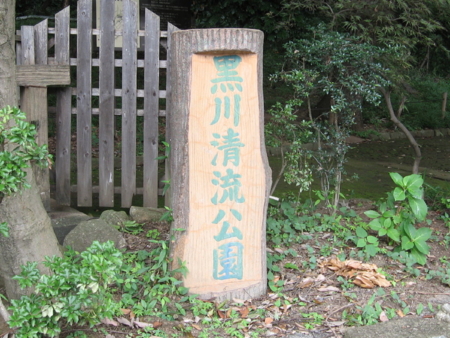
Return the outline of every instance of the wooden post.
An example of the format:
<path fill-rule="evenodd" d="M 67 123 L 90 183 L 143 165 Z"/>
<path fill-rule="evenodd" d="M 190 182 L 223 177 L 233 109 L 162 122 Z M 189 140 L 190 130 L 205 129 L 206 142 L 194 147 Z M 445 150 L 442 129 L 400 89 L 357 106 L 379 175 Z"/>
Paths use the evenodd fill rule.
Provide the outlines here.
<path fill-rule="evenodd" d="M 40 145 L 48 144 L 47 91 L 47 86 L 54 85 L 66 85 L 70 84 L 70 70 L 69 66 L 56 66 L 52 67 L 47 64 L 47 52 L 48 48 L 47 33 L 48 30 L 47 19 L 35 26 L 23 26 L 21 30 L 22 54 L 21 60 L 16 70 L 16 83 L 24 88 L 21 89 L 21 110 L 25 112 L 29 121 L 35 124 L 37 132 L 36 142 Z M 33 170 L 41 199 L 46 210 L 50 210 L 50 192 L 49 169 L 33 166 Z"/>
<path fill-rule="evenodd" d="M 215 298 L 219 300 L 235 298 L 248 299 L 260 296 L 266 292 L 266 249 L 265 226 L 271 175 L 265 149 L 263 130 L 262 57 L 263 37 L 262 31 L 247 29 L 209 29 L 172 32 L 169 58 L 171 63 L 170 75 L 171 89 L 168 100 L 169 107 L 171 192 L 174 221 L 172 225 L 174 239 L 170 246 L 175 269 L 179 261 L 186 262 L 188 273 L 183 282 L 192 294 L 198 294 L 205 299 Z"/>

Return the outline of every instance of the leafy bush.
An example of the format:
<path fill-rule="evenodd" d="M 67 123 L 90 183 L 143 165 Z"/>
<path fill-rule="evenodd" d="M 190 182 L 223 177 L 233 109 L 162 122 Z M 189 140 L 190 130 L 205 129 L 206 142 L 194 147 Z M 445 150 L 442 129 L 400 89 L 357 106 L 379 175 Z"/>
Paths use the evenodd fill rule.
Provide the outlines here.
<path fill-rule="evenodd" d="M 397 186 L 393 191 L 388 193 L 387 199 L 379 204 L 379 212 L 371 210 L 365 212 L 366 216 L 373 219 L 369 224 L 372 230 L 378 231 L 378 236 L 387 236 L 390 242 L 397 244 L 396 251 L 409 251 L 419 264 L 425 265 L 427 258 L 430 249 L 426 242 L 431 236 L 432 230 L 426 227 L 416 229 L 414 224 L 425 220 L 428 209 L 423 197 L 423 180 L 421 176 L 416 174 L 403 177 L 397 173 L 390 173 L 391 178 Z"/>
<path fill-rule="evenodd" d="M 43 335 L 54 337 L 60 334 L 63 326 L 75 324 L 92 326 L 98 324 L 103 318 L 111 318 L 120 311 L 119 303 L 114 301 L 110 286 L 115 281 L 116 271 L 122 266 L 122 253 L 114 247 L 114 242 L 99 243 L 95 241 L 90 248 L 80 254 L 72 250 L 67 251 L 63 257 L 48 257 L 43 264 L 51 270 L 52 275 L 43 275 L 39 272 L 36 261 L 23 266 L 21 274 L 14 277 L 22 288 L 34 287 L 34 292 L 29 296 L 23 296 L 17 300 L 11 300 L 11 307 L 12 313 L 9 323 L 10 327 L 18 328 L 16 332 L 18 338 L 34 338 Z"/>
<path fill-rule="evenodd" d="M 29 161 L 33 161 L 42 166 L 49 166 L 51 156 L 48 154 L 47 145 L 38 146 L 35 140 L 36 130 L 34 125 L 26 121 L 26 115 L 19 108 L 8 106 L 0 110 L 0 201 L 2 196 L 18 192 L 22 187 L 27 189 L 28 185 L 26 181 L 26 173 L 22 170 L 30 167 Z"/>

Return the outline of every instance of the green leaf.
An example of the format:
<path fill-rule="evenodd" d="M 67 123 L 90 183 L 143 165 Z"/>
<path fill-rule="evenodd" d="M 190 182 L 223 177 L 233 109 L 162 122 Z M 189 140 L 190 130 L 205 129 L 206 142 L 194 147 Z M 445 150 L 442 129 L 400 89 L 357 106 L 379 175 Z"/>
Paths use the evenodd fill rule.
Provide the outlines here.
<path fill-rule="evenodd" d="M 356 232 L 357 236 L 363 238 L 367 237 L 367 233 L 366 230 L 359 226 L 359 227 L 356 228 Z"/>
<path fill-rule="evenodd" d="M 387 218 L 394 217 L 395 215 L 395 211 L 393 210 L 388 210 L 384 212 L 382 216 L 385 218 Z"/>
<path fill-rule="evenodd" d="M 408 201 L 412 211 L 417 219 L 420 221 L 424 220 L 427 214 L 427 206 L 423 199 L 420 199 L 412 197 L 408 197 Z"/>
<path fill-rule="evenodd" d="M 367 242 L 373 244 L 378 244 L 378 238 L 374 236 L 368 236 L 367 238 Z"/>
<path fill-rule="evenodd" d="M 389 173 L 389 174 L 391 178 L 394 182 L 396 184 L 402 187 L 403 187 L 403 179 L 401 175 L 397 173 L 391 172 L 393 173 Z"/>
<path fill-rule="evenodd" d="M 370 228 L 373 230 L 377 231 L 381 229 L 382 227 L 380 223 L 379 219 L 376 219 L 372 220 L 369 224 Z"/>
<path fill-rule="evenodd" d="M 378 252 L 379 250 L 378 246 L 371 244 L 370 244 L 366 246 L 365 250 L 371 257 L 375 256 Z"/>
<path fill-rule="evenodd" d="M 357 247 L 361 248 L 365 247 L 367 243 L 365 242 L 367 241 L 363 238 L 359 238 L 356 244 Z"/>
<path fill-rule="evenodd" d="M 413 239 L 416 241 L 426 241 L 430 238 L 432 234 L 432 230 L 430 228 L 424 227 L 422 228 L 417 229 L 416 233 L 416 237 Z"/>
<path fill-rule="evenodd" d="M 370 218 L 377 218 L 381 216 L 382 215 L 377 212 L 373 210 L 369 210 L 363 213 L 365 214 L 365 215 Z"/>
<path fill-rule="evenodd" d="M 423 184 L 423 179 L 421 175 L 415 174 L 411 174 L 413 175 L 405 176 L 403 179 L 403 183 L 405 187 L 409 190 L 412 188 L 412 189 L 416 189 L 420 188 Z"/>
<path fill-rule="evenodd" d="M 396 187 L 393 192 L 394 199 L 397 201 L 403 201 L 406 197 L 405 193 L 403 189 L 399 187 Z"/>
<path fill-rule="evenodd" d="M 415 248 L 414 247 L 411 251 L 411 255 L 415 258 L 418 264 L 425 265 L 427 260 L 427 259 L 426 255 L 420 252 Z"/>
<path fill-rule="evenodd" d="M 389 238 L 390 238 L 396 242 L 400 242 L 400 234 L 398 230 L 394 228 L 391 228 L 387 230 L 387 234 Z"/>
<path fill-rule="evenodd" d="M 426 255 L 430 252 L 430 248 L 426 242 L 424 241 L 417 241 L 413 243 L 415 244 L 414 245 L 417 250 Z"/>
<path fill-rule="evenodd" d="M 402 236 L 402 242 L 401 246 L 403 250 L 409 250 L 413 248 L 414 247 L 414 243 L 410 241 L 409 237 L 407 236 Z"/>
<path fill-rule="evenodd" d="M 414 187 L 410 188 L 409 187 L 408 191 L 411 196 L 418 199 L 422 199 L 423 197 L 423 189 L 422 187 L 418 188 L 412 188 Z"/>
<path fill-rule="evenodd" d="M 283 266 L 288 269 L 292 269 L 299 270 L 299 267 L 295 264 L 291 263 L 287 263 Z"/>

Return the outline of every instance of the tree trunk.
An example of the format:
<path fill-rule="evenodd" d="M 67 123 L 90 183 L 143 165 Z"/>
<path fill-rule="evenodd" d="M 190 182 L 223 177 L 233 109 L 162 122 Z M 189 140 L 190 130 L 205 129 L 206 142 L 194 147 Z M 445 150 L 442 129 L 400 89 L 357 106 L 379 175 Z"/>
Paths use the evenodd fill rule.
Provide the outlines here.
<path fill-rule="evenodd" d="M 14 49 L 15 41 L 15 0 L 2 0 L 0 3 L 0 109 L 7 105 L 17 105 L 16 94 L 15 71 L 15 47 Z"/>
<path fill-rule="evenodd" d="M 27 168 L 27 179 L 31 187 L 14 194 L 8 196 L 4 196 L 0 203 L 0 219 L 8 223 L 9 227 L 9 237 L 0 237 L 0 273 L 4 278 L 6 291 L 9 298 L 18 298 L 25 292 L 20 289 L 18 283 L 11 278 L 21 272 L 21 266 L 29 262 L 43 262 L 46 256 L 61 255 L 51 223 L 51 221 L 44 208 L 36 187 L 32 170 Z M 39 267 L 42 273 L 47 273 L 49 272 L 42 264 Z"/>
<path fill-rule="evenodd" d="M 4 278 L 8 298 L 17 298 L 24 294 L 12 277 L 20 272 L 20 266 L 29 261 L 43 262 L 45 256 L 61 255 L 50 220 L 41 202 L 31 170 L 27 170 L 27 178 L 32 187 L 10 196 L 0 197 L 0 220 L 9 224 L 9 237 L 0 236 L 0 276 Z M 16 91 L 15 66 L 15 0 L 1 0 L 0 5 L 0 107 L 17 105 Z"/>
<path fill-rule="evenodd" d="M 411 133 L 401 122 L 397 117 L 393 108 L 390 95 L 392 95 L 390 91 L 383 88 L 382 87 L 381 91 L 385 99 L 386 104 L 389 111 L 390 117 L 394 124 L 401 129 L 408 139 L 413 147 L 415 153 L 415 157 L 412 172 L 414 174 L 419 174 L 419 165 L 422 157 L 420 147 Z M 402 102 L 404 104 L 403 99 Z"/>

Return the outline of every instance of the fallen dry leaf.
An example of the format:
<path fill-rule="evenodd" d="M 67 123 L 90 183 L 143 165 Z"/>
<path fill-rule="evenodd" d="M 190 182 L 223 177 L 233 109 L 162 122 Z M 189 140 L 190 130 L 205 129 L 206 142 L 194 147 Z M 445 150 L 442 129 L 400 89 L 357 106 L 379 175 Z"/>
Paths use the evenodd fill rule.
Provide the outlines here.
<path fill-rule="evenodd" d="M 132 325 L 130 321 L 125 318 L 121 317 L 117 318 L 117 321 L 122 324 L 127 326 L 132 327 Z"/>
<path fill-rule="evenodd" d="M 241 318 L 247 318 L 247 317 L 249 313 L 249 308 L 247 307 L 242 307 L 244 308 L 240 308 L 238 311 L 240 312 L 241 316 Z"/>
<path fill-rule="evenodd" d="M 322 287 L 318 289 L 318 291 L 323 292 L 336 291 L 340 291 L 340 289 L 336 287 L 332 286 L 325 286 L 327 287 Z"/>
<path fill-rule="evenodd" d="M 392 284 L 387 280 L 385 276 L 377 272 L 378 267 L 374 264 L 362 263 L 361 261 L 351 260 L 341 261 L 335 258 L 331 258 L 327 260 L 320 263 L 320 267 L 325 267 L 331 270 L 335 271 L 336 275 L 345 277 L 351 279 L 353 283 L 364 288 L 373 288 L 376 286 L 387 287 Z"/>
<path fill-rule="evenodd" d="M 406 317 L 405 316 L 405 315 L 401 309 L 398 309 L 396 312 L 400 318 Z"/>
<path fill-rule="evenodd" d="M 154 329 L 161 327 L 163 323 L 159 321 L 155 321 L 153 324 L 153 328 L 156 328 Z"/>
<path fill-rule="evenodd" d="M 130 309 L 123 309 L 122 307 L 121 311 L 124 315 L 128 315 L 131 311 Z"/>
<path fill-rule="evenodd" d="M 151 327 L 153 327 L 153 325 L 149 323 L 134 321 L 133 324 L 140 328 Z"/>
<path fill-rule="evenodd" d="M 118 326 L 119 324 L 119 323 L 111 319 L 105 318 L 101 320 L 102 323 L 107 325 Z"/>
<path fill-rule="evenodd" d="M 272 323 L 273 322 L 273 318 L 267 317 L 266 317 L 264 321 L 266 325 L 268 325 Z"/>
<path fill-rule="evenodd" d="M 197 330 L 201 331 L 202 328 L 200 328 L 202 327 L 196 324 L 192 324 L 192 328 L 193 327 Z"/>

